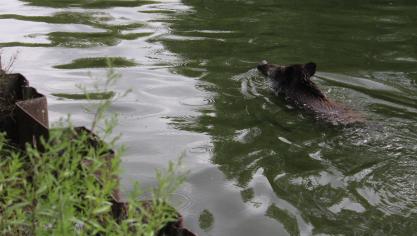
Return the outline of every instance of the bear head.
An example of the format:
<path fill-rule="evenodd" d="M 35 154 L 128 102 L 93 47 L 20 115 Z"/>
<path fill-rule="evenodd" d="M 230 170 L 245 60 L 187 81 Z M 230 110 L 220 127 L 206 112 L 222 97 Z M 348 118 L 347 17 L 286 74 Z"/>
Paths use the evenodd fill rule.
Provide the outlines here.
<path fill-rule="evenodd" d="M 258 64 L 257 68 L 264 76 L 269 77 L 272 81 L 273 85 L 273 89 L 279 93 L 282 93 L 288 97 L 292 97 L 295 95 L 298 97 L 303 95 L 308 96 L 313 96 L 321 99 L 325 99 L 325 96 L 314 83 L 310 78 L 315 74 L 316 70 L 316 64 L 312 62 L 304 64 L 282 65 L 270 64 L 265 60 Z"/>

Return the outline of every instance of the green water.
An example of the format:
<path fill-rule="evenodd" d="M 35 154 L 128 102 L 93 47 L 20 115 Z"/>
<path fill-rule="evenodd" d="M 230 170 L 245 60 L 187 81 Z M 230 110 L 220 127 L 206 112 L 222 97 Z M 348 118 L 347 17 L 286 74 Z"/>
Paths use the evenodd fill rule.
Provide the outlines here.
<path fill-rule="evenodd" d="M 116 102 L 110 112 L 120 112 L 120 131 L 124 134 L 122 141 L 129 148 L 124 162 L 123 184 L 128 190 L 133 180 L 140 180 L 145 186 L 154 185 L 153 170 L 182 155 L 184 168 L 190 170 L 188 180 L 171 199 L 184 216 L 186 226 L 201 235 L 417 235 L 417 3 L 411 0 L 393 1 L 322 1 L 224 0 L 219 1 L 193 0 L 152 2 L 136 1 L 99 1 L 5 0 L 0 7 L 0 44 L 6 57 L 20 51 L 14 70 L 27 74 L 33 84 L 48 96 L 53 121 L 69 112 L 77 124 L 87 124 L 92 115 L 81 110 L 86 102 L 73 85 L 79 83 L 90 84 L 89 71 L 96 76 L 104 75 L 105 57 L 117 58 L 117 70 L 123 75 L 111 96 L 132 88 L 132 93 Z M 263 59 L 280 64 L 316 62 L 319 70 L 313 79 L 329 98 L 346 104 L 367 117 L 365 125 L 351 127 L 335 127 L 316 120 L 272 94 L 268 82 L 253 68 Z"/>

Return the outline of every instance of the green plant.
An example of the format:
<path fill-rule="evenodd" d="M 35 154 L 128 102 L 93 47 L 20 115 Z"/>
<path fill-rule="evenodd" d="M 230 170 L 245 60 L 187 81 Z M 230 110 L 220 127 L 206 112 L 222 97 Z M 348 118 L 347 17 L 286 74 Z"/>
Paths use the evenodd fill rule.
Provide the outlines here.
<path fill-rule="evenodd" d="M 119 136 L 112 135 L 113 129 L 117 123 L 117 116 L 106 117 L 106 112 L 111 105 L 112 97 L 96 103 L 88 109 L 94 109 L 94 119 L 90 129 L 100 134 L 98 138 L 85 129 L 73 128 L 69 117 L 66 121 L 62 121 L 51 130 L 48 138 L 42 139 L 41 151 L 34 147 L 27 145 L 24 151 L 14 149 L 8 145 L 4 135 L 0 134 L 0 235 L 141 235 L 148 236 L 155 235 L 164 226 L 170 222 L 176 221 L 178 214 L 168 203 L 169 196 L 183 180 L 183 176 L 177 174 L 175 165 L 171 163 L 165 173 L 158 172 L 157 177 L 159 184 L 152 192 L 152 198 L 147 201 L 137 201 L 144 193 L 136 183 L 134 191 L 129 194 L 128 204 L 124 205 L 120 210 L 125 212 L 116 216 L 115 209 L 119 182 L 117 177 L 120 171 L 120 159 L 124 147 L 118 148 L 113 154 Z M 103 91 L 99 92 L 106 92 L 119 76 L 113 69 L 109 60 L 109 68 Z M 80 87 L 88 98 L 87 88 L 80 86 Z M 99 141 L 104 139 L 108 142 Z"/>

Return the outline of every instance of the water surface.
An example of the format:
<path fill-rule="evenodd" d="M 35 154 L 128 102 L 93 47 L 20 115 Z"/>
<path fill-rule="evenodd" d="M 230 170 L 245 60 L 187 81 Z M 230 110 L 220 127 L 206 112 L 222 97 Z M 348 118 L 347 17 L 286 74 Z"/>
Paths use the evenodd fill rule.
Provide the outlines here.
<path fill-rule="evenodd" d="M 129 148 L 123 160 L 125 171 L 123 182 L 128 190 L 133 180 L 140 180 L 145 186 L 154 184 L 153 168 L 162 168 L 171 160 L 184 155 L 184 168 L 191 170 L 187 181 L 173 197 L 173 201 L 184 215 L 186 226 L 201 235 L 404 235 L 417 235 L 417 83 L 417 4 L 413 1 L 301 1 L 241 0 L 207 1 L 193 0 L 153 2 L 135 1 L 105 1 L 100 4 L 89 1 L 3 0 L 0 10 L 0 40 L 5 56 L 19 52 L 14 70 L 24 73 L 39 90 L 47 95 L 53 121 L 69 112 L 77 124 L 87 124 L 93 115 L 81 110 L 86 101 L 77 97 L 54 95 L 77 93 L 76 83 L 92 84 L 88 71 L 100 79 L 105 73 L 102 57 L 113 57 L 121 59 L 117 69 L 123 76 L 114 89 L 116 94 L 132 88 L 132 93 L 116 102 L 110 110 L 121 114 L 119 131 L 124 134 L 122 141 Z M 268 82 L 253 69 L 262 59 L 281 64 L 316 62 L 319 70 L 313 79 L 331 99 L 347 104 L 367 117 L 366 125 L 350 127 L 334 127 L 316 120 L 271 94 Z"/>

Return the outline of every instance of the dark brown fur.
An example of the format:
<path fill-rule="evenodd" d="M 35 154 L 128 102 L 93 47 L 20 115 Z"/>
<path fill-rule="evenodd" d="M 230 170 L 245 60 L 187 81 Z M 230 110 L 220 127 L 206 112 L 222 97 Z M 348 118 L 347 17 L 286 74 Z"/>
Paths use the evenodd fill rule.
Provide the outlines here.
<path fill-rule="evenodd" d="M 333 124 L 338 124 L 345 125 L 364 122 L 363 116 L 344 105 L 328 99 L 311 79 L 316 70 L 316 64 L 314 63 L 287 65 L 280 65 L 270 64 L 264 61 L 258 65 L 257 68 L 262 74 L 270 78 L 272 82 L 272 87 L 276 94 L 284 95 L 289 102 L 296 106 L 304 109 L 314 114 L 319 119 L 327 121 Z"/>

